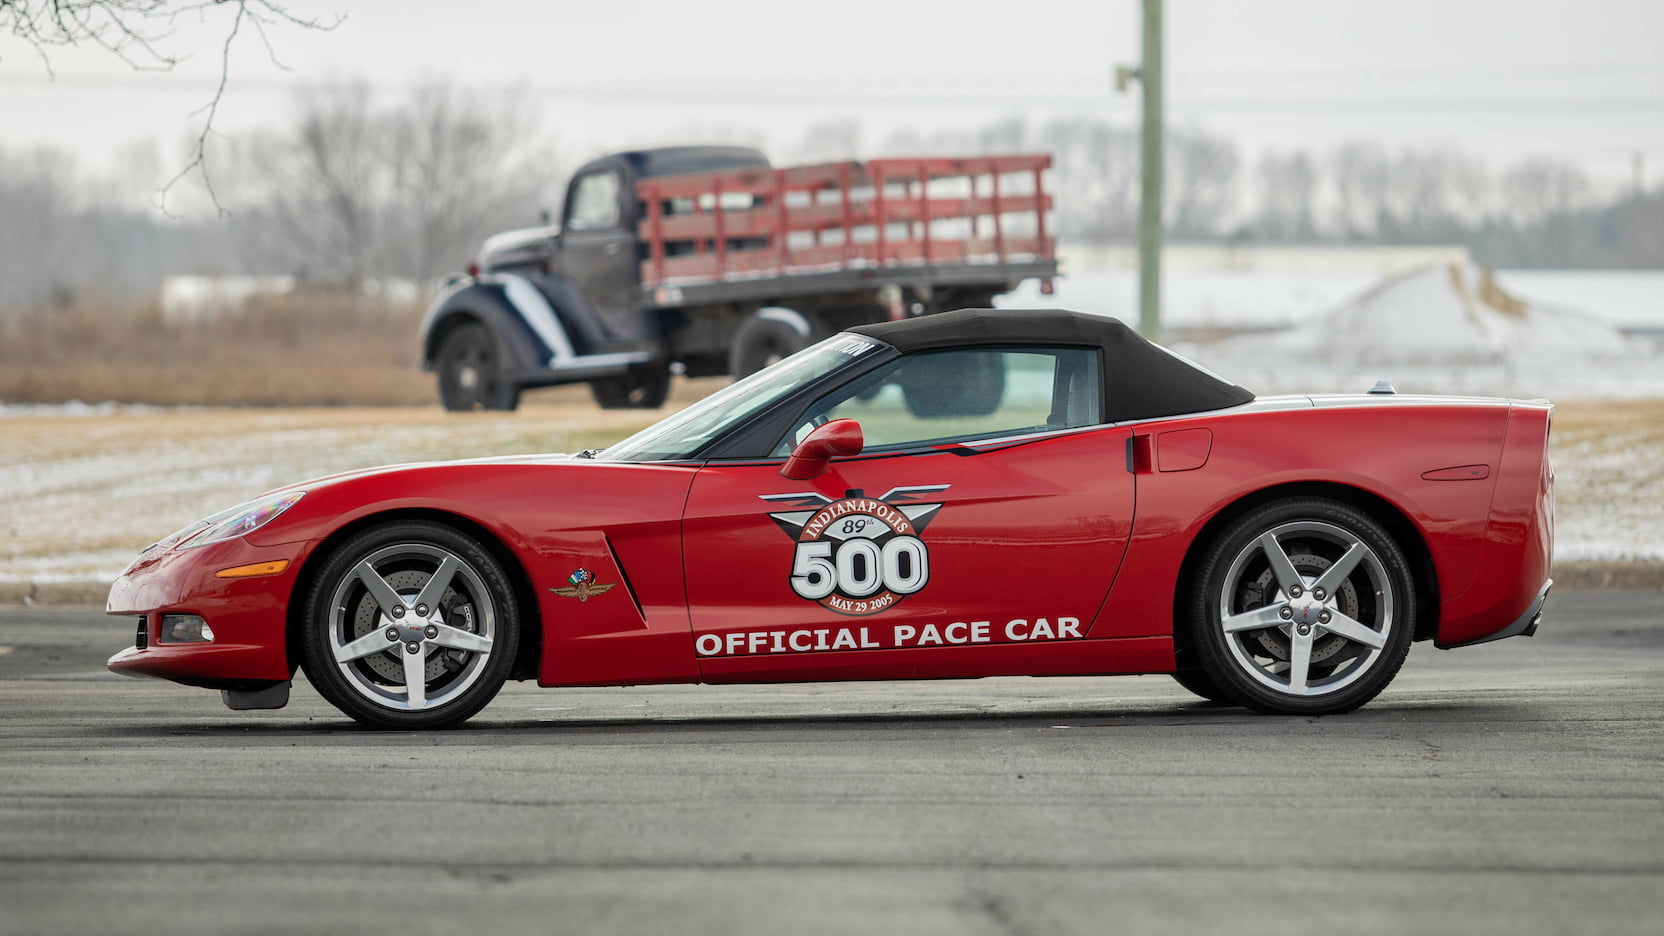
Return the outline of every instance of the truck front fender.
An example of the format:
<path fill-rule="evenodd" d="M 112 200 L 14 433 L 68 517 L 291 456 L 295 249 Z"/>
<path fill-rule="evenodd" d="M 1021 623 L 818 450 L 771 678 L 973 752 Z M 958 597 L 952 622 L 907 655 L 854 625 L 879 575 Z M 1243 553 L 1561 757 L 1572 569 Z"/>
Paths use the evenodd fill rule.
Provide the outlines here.
<path fill-rule="evenodd" d="M 562 346 L 570 353 L 570 346 L 562 326 L 544 302 L 542 311 L 548 315 L 543 329 L 534 328 L 522 306 L 527 304 L 526 289 L 540 300 L 542 295 L 524 277 L 500 275 L 489 278 L 463 278 L 452 283 L 432 303 L 422 323 L 421 367 L 427 372 L 433 369 L 445 337 L 454 329 L 469 322 L 481 324 L 493 337 L 498 347 L 498 360 L 505 363 L 505 376 L 517 379 L 543 373 Z"/>

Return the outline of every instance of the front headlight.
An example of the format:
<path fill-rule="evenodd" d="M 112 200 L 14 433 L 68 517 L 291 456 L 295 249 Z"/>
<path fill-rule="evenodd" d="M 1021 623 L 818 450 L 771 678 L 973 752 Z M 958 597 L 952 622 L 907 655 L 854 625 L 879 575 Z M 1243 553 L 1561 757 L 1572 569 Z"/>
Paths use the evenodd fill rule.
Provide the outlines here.
<path fill-rule="evenodd" d="M 263 498 L 236 506 L 190 526 L 159 544 L 182 549 L 192 549 L 244 536 L 266 525 L 291 507 L 304 496 L 305 491 L 292 491 Z"/>

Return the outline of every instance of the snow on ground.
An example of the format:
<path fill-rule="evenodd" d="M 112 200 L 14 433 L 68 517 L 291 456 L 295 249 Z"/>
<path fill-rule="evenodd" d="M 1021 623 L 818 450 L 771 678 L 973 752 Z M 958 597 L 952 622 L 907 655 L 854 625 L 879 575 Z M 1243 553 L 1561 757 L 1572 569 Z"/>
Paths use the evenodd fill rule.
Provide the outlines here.
<path fill-rule="evenodd" d="M 368 466 L 504 454 L 576 451 L 617 440 L 652 420 L 652 416 L 605 413 L 586 403 L 564 408 L 528 407 L 515 414 L 447 415 L 435 409 L 218 410 L 115 407 L 97 414 L 82 406 L 32 407 L 20 416 L 16 407 L 0 406 L 0 582 L 112 581 L 139 549 L 196 520 L 275 487 L 310 478 Z"/>
<path fill-rule="evenodd" d="M 1554 399 L 1628 399 L 1664 397 L 1664 348 L 1620 333 L 1617 327 L 1664 330 L 1664 272 L 1509 272 L 1494 274 L 1470 263 L 1434 265 L 1383 279 L 1372 274 L 1188 272 L 1163 279 L 1163 323 L 1181 338 L 1169 342 L 1174 349 L 1259 393 L 1358 392 L 1385 378 L 1402 392 L 1471 394 Z M 1057 280 L 1054 296 L 1041 296 L 1034 282 L 997 302 L 1003 308 L 1067 308 L 1137 321 L 1137 275 L 1133 270 L 1073 273 Z M 1220 341 L 1182 340 L 1183 335 L 1212 329 L 1256 332 Z"/>
<path fill-rule="evenodd" d="M 1597 398 L 1664 396 L 1664 353 L 1649 342 L 1625 335 L 1588 311 L 1560 303 L 1527 301 L 1506 291 L 1491 272 L 1470 263 L 1437 264 L 1391 277 L 1339 307 L 1287 329 L 1178 348 L 1201 362 L 1260 392 L 1359 391 L 1383 377 L 1403 392 L 1483 393 L 1518 397 Z"/>
<path fill-rule="evenodd" d="M 1376 287 L 1383 277 L 1368 272 L 1256 272 L 1223 270 L 1170 273 L 1163 277 L 1163 319 L 1169 328 L 1279 328 L 1297 325 L 1334 310 Z M 1664 271 L 1496 270 L 1495 281 L 1506 292 L 1530 303 L 1542 302 L 1570 307 L 1615 327 L 1664 329 Z M 995 301 L 1001 308 L 1063 308 L 1112 316 L 1131 323 L 1138 320 L 1138 275 L 1136 270 L 1075 270 L 1055 280 L 1055 294 L 1043 296 L 1036 281 L 1026 281 L 1017 290 Z"/>
<path fill-rule="evenodd" d="M 1311 318 L 1369 289 L 1380 277 L 1366 273 L 1261 273 L 1241 271 L 1199 271 L 1163 277 L 1164 323 L 1173 328 L 1277 328 Z M 1138 276 L 1136 271 L 1085 271 L 1056 278 L 1053 296 L 1041 295 L 1037 281 L 1025 281 L 1016 291 L 995 300 L 1000 308 L 1060 308 L 1111 316 L 1130 323 L 1138 322 Z"/>

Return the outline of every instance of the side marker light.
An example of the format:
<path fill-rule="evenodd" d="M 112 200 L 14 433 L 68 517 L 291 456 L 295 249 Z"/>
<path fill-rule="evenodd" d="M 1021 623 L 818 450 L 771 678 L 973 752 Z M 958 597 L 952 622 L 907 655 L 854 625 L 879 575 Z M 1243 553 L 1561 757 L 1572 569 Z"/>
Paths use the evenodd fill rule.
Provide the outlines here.
<path fill-rule="evenodd" d="M 215 571 L 214 576 L 221 579 L 229 579 L 264 576 L 280 574 L 286 570 L 289 564 L 289 560 L 277 560 L 266 562 L 250 564 Z"/>

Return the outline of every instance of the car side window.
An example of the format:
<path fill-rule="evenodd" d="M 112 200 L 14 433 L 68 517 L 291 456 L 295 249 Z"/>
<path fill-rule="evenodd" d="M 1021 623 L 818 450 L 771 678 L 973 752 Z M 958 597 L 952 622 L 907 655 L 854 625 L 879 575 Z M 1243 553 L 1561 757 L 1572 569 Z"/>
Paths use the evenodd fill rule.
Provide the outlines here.
<path fill-rule="evenodd" d="M 1101 422 L 1101 384 L 1096 350 L 1069 348 L 982 348 L 918 353 L 906 356 L 827 395 L 811 404 L 773 454 L 784 455 L 814 428 L 833 419 L 854 418 L 862 425 L 866 451 L 1091 426 Z"/>
<path fill-rule="evenodd" d="M 620 223 L 619 191 L 620 181 L 617 172 L 603 171 L 584 175 L 575 181 L 572 192 L 572 202 L 566 224 L 566 230 L 579 231 L 609 230 L 617 228 Z"/>

